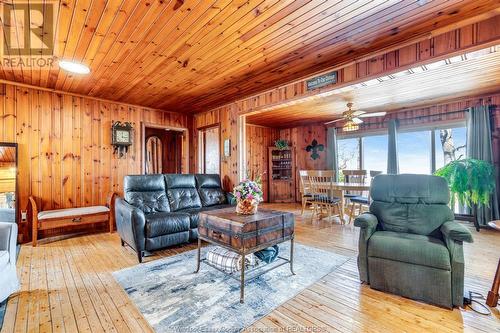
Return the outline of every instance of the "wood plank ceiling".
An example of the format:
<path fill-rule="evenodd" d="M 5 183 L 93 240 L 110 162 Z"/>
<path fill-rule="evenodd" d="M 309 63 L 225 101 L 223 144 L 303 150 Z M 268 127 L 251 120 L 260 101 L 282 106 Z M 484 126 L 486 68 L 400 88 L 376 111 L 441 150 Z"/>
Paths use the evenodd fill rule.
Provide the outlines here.
<path fill-rule="evenodd" d="M 445 60 L 433 63 L 436 68 L 431 65 L 417 67 L 409 71 L 402 71 L 390 76 L 380 77 L 381 82 L 375 79 L 366 82 L 369 85 L 359 84 L 336 90 L 329 96 L 319 98 L 315 96 L 306 98 L 303 102 L 263 112 L 248 115 L 246 119 L 247 123 L 257 125 L 281 128 L 292 127 L 301 124 L 324 122 L 340 118 L 341 113 L 347 109 L 346 105 L 349 101 L 354 103 L 353 109 L 373 112 L 397 110 L 434 104 L 446 99 L 451 99 L 469 96 L 477 96 L 500 91 L 500 45 L 478 51 L 464 57 L 451 58 L 446 65 Z"/>
<path fill-rule="evenodd" d="M 54 44 L 56 59 L 70 59 L 87 64 L 92 69 L 89 76 L 72 75 L 59 69 L 56 63 L 49 67 L 16 66 L 3 62 L 0 67 L 0 78 L 55 89 L 174 111 L 193 112 L 206 110 L 225 103 L 308 75 L 326 67 L 459 21 L 498 8 L 500 4 L 498 0 L 293 0 L 77 0 L 56 0 Z M 29 25 L 48 30 L 48 26 L 33 14 Z M 19 1 L 5 0 L 1 4 L 8 9 L 16 9 Z M 46 23 L 52 0 L 42 0 Z M 43 43 L 51 36 L 44 31 Z M 13 32 L 21 40 L 20 28 Z M 29 0 L 30 6 L 41 0 Z M 9 22 L 3 22 L 3 28 L 10 27 Z"/>

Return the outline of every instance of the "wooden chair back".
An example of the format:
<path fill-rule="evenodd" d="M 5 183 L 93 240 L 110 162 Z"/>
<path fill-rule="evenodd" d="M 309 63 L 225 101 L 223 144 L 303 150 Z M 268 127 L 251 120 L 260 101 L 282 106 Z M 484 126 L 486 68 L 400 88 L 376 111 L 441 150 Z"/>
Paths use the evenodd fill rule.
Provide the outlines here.
<path fill-rule="evenodd" d="M 344 177 L 346 183 L 364 183 L 366 182 L 367 174 L 368 174 L 367 170 L 342 170 Z M 348 191 L 347 194 L 361 195 L 364 193 L 360 191 Z"/>
<path fill-rule="evenodd" d="M 310 192 L 313 196 L 313 202 L 320 202 L 329 203 L 332 196 L 333 188 L 333 184 L 335 181 L 335 171 L 331 170 L 310 170 L 307 177 L 310 188 Z"/>
<path fill-rule="evenodd" d="M 299 170 L 300 186 L 300 192 L 302 195 L 309 194 L 310 194 L 310 186 L 308 177 L 309 171 L 310 170 Z"/>

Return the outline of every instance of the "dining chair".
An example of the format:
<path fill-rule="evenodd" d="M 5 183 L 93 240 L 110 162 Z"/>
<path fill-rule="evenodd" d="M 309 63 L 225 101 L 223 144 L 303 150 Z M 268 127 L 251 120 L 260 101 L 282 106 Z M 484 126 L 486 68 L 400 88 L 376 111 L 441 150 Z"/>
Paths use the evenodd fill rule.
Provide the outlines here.
<path fill-rule="evenodd" d="M 344 176 L 344 182 L 349 183 L 365 183 L 367 175 L 367 170 L 342 170 L 342 172 Z M 346 193 L 344 193 L 344 197 L 348 199 L 352 197 L 355 197 L 363 194 L 359 191 L 346 191 Z"/>
<path fill-rule="evenodd" d="M 341 213 L 341 198 L 334 196 L 335 192 L 339 192 L 334 189 L 333 184 L 335 181 L 335 171 L 329 170 L 310 170 L 307 177 L 311 196 L 310 201 L 313 206 L 313 212 L 310 219 L 313 220 L 315 215 L 319 213 L 320 218 L 326 209 L 327 217 L 329 218 L 333 216 L 333 209 L 336 208 L 342 224 L 344 224 L 344 219 Z"/>
<path fill-rule="evenodd" d="M 354 217 L 357 204 L 358 206 L 358 214 L 356 215 L 360 215 L 363 211 L 363 207 L 364 208 L 368 209 L 370 204 L 369 192 L 367 195 L 361 194 L 361 195 L 349 198 L 350 200 L 351 208 L 349 216 L 349 225 Z M 370 173 L 370 180 L 371 180 L 376 176 L 383 173 L 380 171 L 371 170 Z"/>
<path fill-rule="evenodd" d="M 302 210 L 301 215 L 303 215 L 306 207 L 309 204 L 311 204 L 311 200 L 312 196 L 310 192 L 310 186 L 308 176 L 309 171 L 307 170 L 299 170 L 300 186 L 302 187 L 300 188 L 301 198 Z"/>

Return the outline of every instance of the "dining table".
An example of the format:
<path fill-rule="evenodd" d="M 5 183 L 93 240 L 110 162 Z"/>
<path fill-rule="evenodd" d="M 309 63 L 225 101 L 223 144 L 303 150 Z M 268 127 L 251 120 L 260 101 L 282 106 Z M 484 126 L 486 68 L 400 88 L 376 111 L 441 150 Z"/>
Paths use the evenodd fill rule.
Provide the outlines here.
<path fill-rule="evenodd" d="M 356 182 L 326 182 L 318 184 L 318 185 L 324 188 L 330 188 L 332 191 L 332 195 L 341 198 L 340 207 L 340 211 L 341 209 L 340 216 L 341 220 L 345 223 L 344 219 L 345 213 L 345 192 L 369 192 L 371 186 L 370 182 L 362 182 L 364 183 Z"/>

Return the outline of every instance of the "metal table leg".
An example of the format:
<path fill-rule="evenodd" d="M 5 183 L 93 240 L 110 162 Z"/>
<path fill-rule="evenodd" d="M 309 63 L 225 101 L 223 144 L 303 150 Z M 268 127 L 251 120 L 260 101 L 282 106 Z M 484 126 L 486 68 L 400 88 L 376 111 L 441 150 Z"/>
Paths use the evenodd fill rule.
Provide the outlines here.
<path fill-rule="evenodd" d="M 240 303 L 244 303 L 244 296 L 245 278 L 245 254 L 242 254 L 242 264 L 240 282 Z"/>
<path fill-rule="evenodd" d="M 202 239 L 198 238 L 198 242 L 197 255 L 197 265 L 195 273 L 198 273 L 200 268 L 201 256 L 201 240 Z"/>
<path fill-rule="evenodd" d="M 290 270 L 293 275 L 295 275 L 295 273 L 293 269 L 293 265 L 294 245 L 294 238 L 291 238 L 290 243 Z"/>

